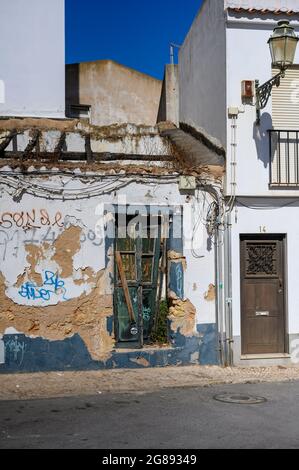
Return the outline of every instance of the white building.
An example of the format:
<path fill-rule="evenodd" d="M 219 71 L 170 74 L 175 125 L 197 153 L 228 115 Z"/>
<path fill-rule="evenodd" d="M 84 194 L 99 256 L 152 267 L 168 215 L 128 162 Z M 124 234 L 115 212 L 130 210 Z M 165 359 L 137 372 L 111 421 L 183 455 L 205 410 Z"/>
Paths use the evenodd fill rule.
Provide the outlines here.
<path fill-rule="evenodd" d="M 56 118 L 63 118 L 65 114 L 65 35 L 64 0 L 0 0 L 0 16 L 1 20 L 0 37 L 1 50 L 0 59 L 0 116 L 26 116 Z"/>
<path fill-rule="evenodd" d="M 228 213 L 225 240 L 226 249 L 224 259 L 225 292 L 218 320 L 220 337 L 233 357 L 234 363 L 251 364 L 297 362 L 299 338 L 299 293 L 298 286 L 299 238 L 298 157 L 299 145 L 299 47 L 295 60 L 295 65 L 289 68 L 279 88 L 275 87 L 266 107 L 261 112 L 260 125 L 256 124 L 255 96 L 250 103 L 241 97 L 241 82 L 259 80 L 261 84 L 269 80 L 278 70 L 272 70 L 269 49 L 267 42 L 279 20 L 288 20 L 299 32 L 299 2 L 295 0 L 284 1 L 264 0 L 257 1 L 205 0 L 180 51 L 180 121 L 203 129 L 225 146 L 227 153 L 227 174 L 225 191 Z"/>

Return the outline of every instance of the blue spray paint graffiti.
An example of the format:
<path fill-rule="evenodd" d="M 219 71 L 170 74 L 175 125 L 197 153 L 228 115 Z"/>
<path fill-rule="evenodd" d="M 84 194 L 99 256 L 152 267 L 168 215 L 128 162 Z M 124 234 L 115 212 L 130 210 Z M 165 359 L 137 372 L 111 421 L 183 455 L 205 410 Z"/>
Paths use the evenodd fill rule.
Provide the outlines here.
<path fill-rule="evenodd" d="M 44 276 L 44 281 L 42 286 L 38 286 L 32 282 L 27 282 L 23 284 L 18 292 L 20 296 L 29 300 L 36 300 L 41 299 L 45 301 L 49 301 L 53 295 L 62 295 L 63 300 L 69 300 L 65 297 L 66 293 L 65 282 L 61 279 L 60 279 L 58 274 L 56 274 L 51 271 L 45 271 Z"/>
<path fill-rule="evenodd" d="M 177 278 L 177 291 L 179 298 L 183 299 L 184 297 L 184 287 L 183 283 L 184 279 L 183 274 L 183 267 L 181 263 L 179 264 L 177 264 L 175 269 Z"/>

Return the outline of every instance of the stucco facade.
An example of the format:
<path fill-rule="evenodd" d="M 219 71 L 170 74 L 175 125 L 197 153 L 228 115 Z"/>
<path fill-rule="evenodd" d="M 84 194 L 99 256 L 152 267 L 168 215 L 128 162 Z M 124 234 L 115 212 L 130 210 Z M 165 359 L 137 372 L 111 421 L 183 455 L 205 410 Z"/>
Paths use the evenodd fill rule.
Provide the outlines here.
<path fill-rule="evenodd" d="M 85 62 L 78 64 L 71 64 L 66 66 L 66 104 L 68 116 L 70 114 L 72 105 L 87 105 L 91 106 L 90 113 L 91 124 L 100 126 L 125 123 L 131 123 L 145 125 L 156 125 L 162 85 L 161 81 L 142 73 L 119 64 L 110 60 L 105 61 Z"/>
<path fill-rule="evenodd" d="M 92 369 L 126 367 L 132 368 L 188 364 L 218 364 L 218 341 L 215 308 L 215 282 L 213 241 L 204 225 L 197 220 L 200 214 L 204 217 L 214 196 L 199 188 L 202 182 L 220 188 L 222 179 L 222 169 L 197 172 L 198 189 L 186 195 L 179 188 L 179 175 L 184 171 L 167 159 L 172 147 L 166 137 L 162 137 L 157 127 L 115 126 L 108 128 L 86 127 L 86 123 L 65 121 L 65 144 L 59 158 L 57 147 L 63 129 L 58 130 L 53 122 L 35 121 L 40 130 L 39 147 L 26 156 L 26 149 L 34 134 L 24 121 L 18 121 L 19 128 L 16 142 L 11 141 L 3 153 L 0 172 L 1 192 L 0 239 L 1 272 L 0 283 L 0 372 Z M 119 346 L 115 334 L 115 216 L 122 213 L 136 214 L 151 211 L 168 217 L 169 231 L 167 238 L 167 295 L 170 307 L 168 316 L 169 340 L 163 347 L 153 344 L 140 348 L 128 343 L 126 348 Z M 74 161 L 85 153 L 86 131 L 90 136 L 90 143 L 93 160 L 88 163 Z M 9 120 L 2 124 L 2 140 L 18 122 Z M 47 162 L 55 147 L 57 160 L 55 164 Z M 136 165 L 136 150 L 140 156 Z M 68 155 L 72 160 L 63 162 Z M 104 160 L 95 162 L 101 155 Z M 23 155 L 23 164 L 18 158 Z"/>

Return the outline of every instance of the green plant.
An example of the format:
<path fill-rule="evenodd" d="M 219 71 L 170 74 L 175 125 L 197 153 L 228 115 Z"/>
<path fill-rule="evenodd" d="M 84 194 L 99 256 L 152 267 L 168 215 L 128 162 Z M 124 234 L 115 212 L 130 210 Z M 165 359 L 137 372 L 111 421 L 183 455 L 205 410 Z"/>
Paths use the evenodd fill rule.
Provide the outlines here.
<path fill-rule="evenodd" d="M 151 337 L 152 341 L 157 343 L 161 343 L 164 344 L 168 342 L 168 318 L 169 310 L 167 300 L 161 300 L 160 303 L 157 321 L 156 326 L 153 331 Z"/>

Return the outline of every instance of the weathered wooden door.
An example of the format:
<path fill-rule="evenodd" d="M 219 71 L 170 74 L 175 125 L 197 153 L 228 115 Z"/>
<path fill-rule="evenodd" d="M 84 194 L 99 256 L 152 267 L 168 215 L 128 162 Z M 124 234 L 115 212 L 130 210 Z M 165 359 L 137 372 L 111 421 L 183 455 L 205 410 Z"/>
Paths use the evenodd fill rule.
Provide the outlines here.
<path fill-rule="evenodd" d="M 284 236 L 257 236 L 241 236 L 241 332 L 242 354 L 258 354 L 285 353 L 285 335 L 286 331 L 285 320 L 285 285 L 284 262 Z"/>
<path fill-rule="evenodd" d="M 141 217 L 138 222 L 129 219 L 129 223 L 124 230 L 117 227 L 117 232 L 115 249 L 120 253 L 131 300 L 138 329 L 138 334 L 134 335 L 131 334 L 130 319 L 127 305 L 125 299 L 124 291 L 118 271 L 117 266 L 115 266 L 115 287 L 114 304 L 116 316 L 115 320 L 116 334 L 118 342 L 130 342 L 142 344 L 143 340 L 147 340 L 150 336 L 156 310 L 157 287 L 161 237 L 161 221 L 160 217 Z"/>

